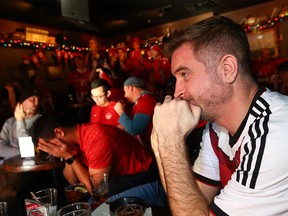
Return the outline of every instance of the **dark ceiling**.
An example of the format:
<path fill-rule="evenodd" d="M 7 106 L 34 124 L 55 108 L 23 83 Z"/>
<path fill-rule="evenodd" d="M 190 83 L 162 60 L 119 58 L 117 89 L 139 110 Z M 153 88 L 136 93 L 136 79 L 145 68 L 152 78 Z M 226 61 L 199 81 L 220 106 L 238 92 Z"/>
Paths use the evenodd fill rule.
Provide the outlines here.
<path fill-rule="evenodd" d="M 211 11 L 217 14 L 242 8 L 269 1 L 270 0 L 116 0 L 26 0 L 0 0 L 0 18 L 28 23 L 70 31 L 80 31 L 108 37 L 116 36 L 178 20 L 190 17 Z"/>

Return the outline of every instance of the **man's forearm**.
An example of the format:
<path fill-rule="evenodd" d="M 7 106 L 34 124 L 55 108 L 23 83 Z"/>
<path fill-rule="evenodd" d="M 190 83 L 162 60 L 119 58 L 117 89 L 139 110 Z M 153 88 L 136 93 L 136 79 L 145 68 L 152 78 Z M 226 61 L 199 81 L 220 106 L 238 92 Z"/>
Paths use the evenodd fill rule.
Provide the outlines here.
<path fill-rule="evenodd" d="M 79 181 L 79 182 L 83 183 L 91 194 L 92 194 L 92 190 L 90 185 L 88 169 L 87 168 L 83 163 L 76 158 L 72 164 L 70 165 L 66 164 L 65 167 L 65 169 L 67 165 L 68 167 L 68 168 L 72 169 L 74 174 L 74 177 L 70 174 L 71 180 L 75 180 L 75 178 L 76 176 Z M 69 173 L 71 174 L 71 172 Z"/>
<path fill-rule="evenodd" d="M 151 138 L 151 144 L 153 149 L 157 164 L 160 178 L 162 183 L 162 185 L 166 193 L 167 193 L 165 178 L 164 174 L 164 170 L 162 162 L 159 151 L 159 148 L 158 143 L 159 145 L 158 137 L 155 131 L 153 130 L 152 129 Z"/>
<path fill-rule="evenodd" d="M 167 142 L 176 142 L 173 138 L 164 140 L 166 146 L 176 146 L 176 149 L 170 148 L 160 149 L 160 156 L 162 163 L 166 185 L 167 195 L 171 209 L 173 215 L 177 215 L 181 216 L 186 215 L 195 215 L 200 216 L 209 214 L 208 203 L 199 188 L 193 176 L 191 166 L 188 159 L 184 140 L 178 141 L 179 142 L 172 145 L 167 144 Z"/>
<path fill-rule="evenodd" d="M 65 164 L 65 166 L 63 170 L 63 174 L 66 179 L 69 183 L 70 184 L 74 184 L 79 182 L 79 180 L 76 175 L 72 167 L 72 165 Z"/>

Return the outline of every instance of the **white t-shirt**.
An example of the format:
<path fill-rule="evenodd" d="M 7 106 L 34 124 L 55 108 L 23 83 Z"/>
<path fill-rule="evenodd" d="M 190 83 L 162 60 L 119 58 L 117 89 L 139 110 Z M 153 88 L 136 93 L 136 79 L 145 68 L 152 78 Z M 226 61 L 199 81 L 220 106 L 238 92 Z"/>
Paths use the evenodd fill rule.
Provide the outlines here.
<path fill-rule="evenodd" d="M 268 215 L 288 215 L 288 114 L 288 97 L 267 89 L 263 89 L 258 91 L 252 103 L 248 113 L 234 136 L 229 136 L 226 129 L 212 122 L 212 129 L 216 132 L 218 139 L 218 146 L 223 155 L 232 165 L 236 164 L 236 170 L 232 172 L 231 178 L 221 191 L 219 195 L 215 197 L 210 209 L 216 215 L 257 215 L 261 216 Z M 208 184 L 221 187 L 221 174 L 220 170 L 221 159 L 218 158 L 212 146 L 210 131 L 211 124 L 208 124 L 203 134 L 203 139 L 202 148 L 193 168 L 197 179 Z"/>

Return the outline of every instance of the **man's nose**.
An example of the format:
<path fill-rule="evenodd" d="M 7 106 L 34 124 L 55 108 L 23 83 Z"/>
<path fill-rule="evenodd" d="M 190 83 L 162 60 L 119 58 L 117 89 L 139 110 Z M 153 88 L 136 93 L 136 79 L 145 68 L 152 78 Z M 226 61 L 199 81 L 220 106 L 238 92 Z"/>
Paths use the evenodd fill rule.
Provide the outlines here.
<path fill-rule="evenodd" d="M 176 98 L 180 98 L 184 96 L 185 91 L 184 86 L 182 82 L 183 81 L 176 80 L 174 93 L 174 97 Z"/>
<path fill-rule="evenodd" d="M 35 105 L 39 105 L 39 98 L 37 97 L 36 96 L 34 101 Z"/>

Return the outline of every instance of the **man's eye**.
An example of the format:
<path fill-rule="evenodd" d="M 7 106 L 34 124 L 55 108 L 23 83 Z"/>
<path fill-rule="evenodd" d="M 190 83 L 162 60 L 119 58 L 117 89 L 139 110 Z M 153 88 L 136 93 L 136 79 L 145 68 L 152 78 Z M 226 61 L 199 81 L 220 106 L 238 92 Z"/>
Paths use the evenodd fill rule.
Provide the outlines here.
<path fill-rule="evenodd" d="M 181 76 L 184 77 L 188 76 L 188 73 L 183 72 L 182 71 Z"/>

